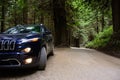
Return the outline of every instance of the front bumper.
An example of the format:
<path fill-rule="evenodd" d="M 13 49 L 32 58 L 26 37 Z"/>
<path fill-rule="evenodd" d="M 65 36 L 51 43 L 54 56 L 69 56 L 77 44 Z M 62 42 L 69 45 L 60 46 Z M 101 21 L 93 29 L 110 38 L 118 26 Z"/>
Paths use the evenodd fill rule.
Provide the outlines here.
<path fill-rule="evenodd" d="M 0 51 L 0 68 L 26 68 L 38 66 L 39 60 L 38 56 L 33 55 L 29 54 L 25 54 L 21 52 L 7 52 L 1 53 Z M 28 64 L 25 63 L 25 60 L 29 58 L 32 58 L 32 62 Z"/>

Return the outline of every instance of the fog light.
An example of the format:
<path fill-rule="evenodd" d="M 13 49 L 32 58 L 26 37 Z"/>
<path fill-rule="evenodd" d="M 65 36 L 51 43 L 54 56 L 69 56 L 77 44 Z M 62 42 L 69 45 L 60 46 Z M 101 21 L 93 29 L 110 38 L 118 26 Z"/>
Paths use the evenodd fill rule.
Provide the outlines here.
<path fill-rule="evenodd" d="M 27 47 L 29 48 L 25 48 L 23 51 L 26 53 L 29 53 L 31 50 L 31 48 Z"/>
<path fill-rule="evenodd" d="M 29 58 L 25 59 L 25 64 L 29 64 L 32 63 L 32 58 Z"/>

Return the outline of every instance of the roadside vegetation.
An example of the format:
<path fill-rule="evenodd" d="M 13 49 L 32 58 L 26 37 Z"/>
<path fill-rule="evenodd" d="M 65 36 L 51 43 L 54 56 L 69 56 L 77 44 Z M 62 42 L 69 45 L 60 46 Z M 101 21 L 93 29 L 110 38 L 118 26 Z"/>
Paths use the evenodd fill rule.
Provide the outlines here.
<path fill-rule="evenodd" d="M 86 44 L 86 47 L 91 48 L 102 48 L 106 46 L 110 41 L 111 37 L 113 33 L 113 27 L 111 26 L 109 27 L 104 29 L 103 32 L 99 32 L 98 35 L 97 33 L 94 39 Z"/>

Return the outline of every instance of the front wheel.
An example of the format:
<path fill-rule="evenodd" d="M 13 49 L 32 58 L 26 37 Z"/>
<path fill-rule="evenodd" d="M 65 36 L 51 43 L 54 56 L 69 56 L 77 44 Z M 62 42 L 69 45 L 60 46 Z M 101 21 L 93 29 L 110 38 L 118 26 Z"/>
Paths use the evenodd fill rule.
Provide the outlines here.
<path fill-rule="evenodd" d="M 46 66 L 47 59 L 47 55 L 45 47 L 42 47 L 40 52 L 40 56 L 38 69 L 41 70 L 45 70 Z"/>

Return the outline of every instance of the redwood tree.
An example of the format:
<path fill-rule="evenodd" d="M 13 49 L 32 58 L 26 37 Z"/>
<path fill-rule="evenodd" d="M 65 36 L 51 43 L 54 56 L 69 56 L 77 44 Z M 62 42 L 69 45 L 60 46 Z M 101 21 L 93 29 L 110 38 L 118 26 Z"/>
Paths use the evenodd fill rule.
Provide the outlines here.
<path fill-rule="evenodd" d="M 61 45 L 62 46 L 68 46 L 68 42 L 69 42 L 67 38 L 68 38 L 67 35 L 68 37 L 68 33 L 66 23 L 66 17 L 65 4 L 65 0 L 53 0 L 53 9 L 54 19 L 55 33 L 55 45 L 57 46 Z"/>
<path fill-rule="evenodd" d="M 112 7 L 113 19 L 113 23 L 114 35 L 117 35 L 115 36 L 119 37 L 120 40 L 120 9 L 119 11 L 120 7 L 120 1 L 118 0 L 112 0 Z"/>
<path fill-rule="evenodd" d="M 113 51 L 114 50 L 119 50 L 120 48 L 120 9 L 119 11 L 120 7 L 120 1 L 118 0 L 112 0 L 112 10 L 113 24 L 113 35 L 111 39 L 110 44 L 109 44 Z"/>

